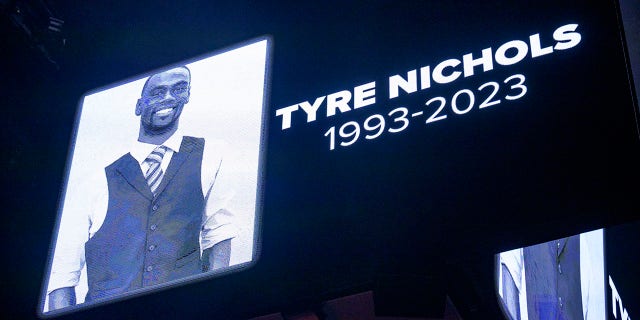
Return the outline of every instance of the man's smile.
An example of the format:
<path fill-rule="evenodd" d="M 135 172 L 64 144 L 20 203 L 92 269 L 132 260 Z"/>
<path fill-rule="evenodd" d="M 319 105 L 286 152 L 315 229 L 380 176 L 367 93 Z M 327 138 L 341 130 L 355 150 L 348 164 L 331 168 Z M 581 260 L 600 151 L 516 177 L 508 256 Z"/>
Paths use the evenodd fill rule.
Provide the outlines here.
<path fill-rule="evenodd" d="M 155 115 L 162 117 L 166 116 L 172 113 L 175 109 L 175 107 L 166 107 L 168 108 L 163 108 L 156 111 L 155 110 Z"/>

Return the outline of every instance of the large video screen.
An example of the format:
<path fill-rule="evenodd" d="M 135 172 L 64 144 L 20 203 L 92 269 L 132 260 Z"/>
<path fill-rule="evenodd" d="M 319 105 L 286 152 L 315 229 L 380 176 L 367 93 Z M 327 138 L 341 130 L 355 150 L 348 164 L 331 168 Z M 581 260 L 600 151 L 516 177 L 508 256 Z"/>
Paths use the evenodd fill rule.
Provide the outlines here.
<path fill-rule="evenodd" d="M 633 276 L 637 271 L 636 263 L 640 257 L 639 251 L 638 234 L 640 221 L 628 224 L 586 232 L 500 253 L 496 257 L 496 285 L 499 303 L 506 318 L 512 320 L 566 319 L 600 320 L 613 319 L 630 320 L 638 306 L 637 300 L 640 290 Z"/>
<path fill-rule="evenodd" d="M 598 230 L 523 248 L 516 249 L 499 254 L 499 264 L 497 270 L 498 292 L 509 319 L 517 320 L 540 319 L 605 319 L 605 291 L 603 229 Z"/>
<path fill-rule="evenodd" d="M 257 256 L 258 230 L 256 226 L 260 218 L 264 104 L 266 93 L 268 39 L 262 38 L 164 68 L 88 93 L 80 100 L 74 141 L 69 158 L 68 175 L 59 211 L 59 220 L 43 294 L 42 314 L 58 313 L 123 298 L 244 269 L 255 263 Z"/>

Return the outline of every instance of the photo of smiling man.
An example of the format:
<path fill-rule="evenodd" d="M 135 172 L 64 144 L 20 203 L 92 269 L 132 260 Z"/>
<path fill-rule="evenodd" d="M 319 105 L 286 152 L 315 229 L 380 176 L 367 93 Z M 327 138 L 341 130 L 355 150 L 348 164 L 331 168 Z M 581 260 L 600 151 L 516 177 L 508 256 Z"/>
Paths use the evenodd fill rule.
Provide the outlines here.
<path fill-rule="evenodd" d="M 253 228 L 258 180 L 258 167 L 265 68 L 266 44 L 264 40 L 259 47 L 235 59 L 245 63 L 250 59 L 257 67 L 247 69 L 250 75 L 238 75 L 238 81 L 256 83 L 251 95 L 239 98 L 243 90 L 227 91 L 226 105 L 243 104 L 231 111 L 203 99 L 197 100 L 198 107 L 193 107 L 192 91 L 211 94 L 218 80 L 211 79 L 225 70 L 224 54 L 213 61 L 171 67 L 129 84 L 128 93 L 138 86 L 138 99 L 128 103 L 128 117 L 135 119 L 137 133 L 130 129 L 109 131 L 105 129 L 126 115 L 107 111 L 111 102 L 129 98 L 96 94 L 85 97 L 84 106 L 93 105 L 93 124 L 79 126 L 78 141 L 84 136 L 83 150 L 74 156 L 47 287 L 45 312 L 57 310 L 78 304 L 109 300 L 133 292 L 227 268 L 253 260 Z M 192 69 L 218 71 L 199 74 L 202 81 L 209 86 L 195 86 L 192 82 Z M 228 123 L 230 116 L 243 121 L 226 127 L 213 124 Z M 85 281 L 86 292 L 77 292 L 82 277 Z M 85 166 L 74 171 L 77 158 L 81 158 Z M 236 257 L 232 262 L 232 241 L 236 242 Z M 69 200 L 69 192 L 76 196 Z M 191 118 L 182 117 L 192 112 Z M 104 156 L 112 160 L 100 160 Z"/>

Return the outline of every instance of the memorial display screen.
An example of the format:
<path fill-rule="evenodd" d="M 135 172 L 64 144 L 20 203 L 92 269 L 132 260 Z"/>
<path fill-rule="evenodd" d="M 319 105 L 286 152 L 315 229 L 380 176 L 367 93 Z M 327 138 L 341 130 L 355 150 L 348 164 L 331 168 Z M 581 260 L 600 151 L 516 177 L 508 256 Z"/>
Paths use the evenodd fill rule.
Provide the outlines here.
<path fill-rule="evenodd" d="M 256 263 L 259 235 L 256 226 L 260 218 L 261 206 L 263 126 L 269 39 L 259 39 L 154 71 L 86 94 L 80 101 L 75 136 L 69 159 L 68 176 L 61 203 L 59 221 L 52 253 L 42 313 L 59 312 L 150 292 L 155 290 L 239 271 Z"/>

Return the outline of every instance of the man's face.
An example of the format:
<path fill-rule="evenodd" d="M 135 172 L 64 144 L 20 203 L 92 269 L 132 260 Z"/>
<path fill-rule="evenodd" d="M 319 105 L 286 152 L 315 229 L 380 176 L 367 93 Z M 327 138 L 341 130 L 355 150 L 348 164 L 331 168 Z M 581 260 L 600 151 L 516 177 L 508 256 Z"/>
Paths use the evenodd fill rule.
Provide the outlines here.
<path fill-rule="evenodd" d="M 189 101 L 190 79 L 190 75 L 187 69 L 183 68 L 176 68 L 156 74 L 150 77 L 146 85 L 143 89 L 141 98 L 138 101 L 136 108 L 136 115 L 141 116 L 141 124 L 148 133 L 162 133 L 176 126 L 184 105 Z"/>

